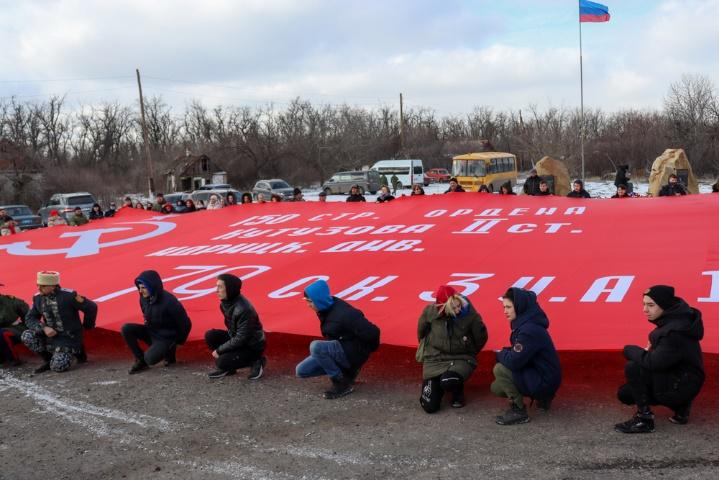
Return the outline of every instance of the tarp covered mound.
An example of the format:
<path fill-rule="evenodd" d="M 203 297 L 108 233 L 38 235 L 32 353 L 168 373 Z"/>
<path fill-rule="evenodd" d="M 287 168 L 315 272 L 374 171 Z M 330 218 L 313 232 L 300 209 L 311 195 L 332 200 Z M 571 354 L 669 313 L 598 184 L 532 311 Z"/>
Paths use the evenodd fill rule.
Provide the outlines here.
<path fill-rule="evenodd" d="M 652 165 L 649 180 L 649 187 L 648 192 L 653 196 L 658 196 L 660 190 L 662 186 L 668 184 L 668 179 L 671 174 L 676 174 L 678 170 L 688 170 L 688 183 L 686 186 L 689 193 L 694 194 L 699 194 L 699 189 L 697 180 L 693 173 L 691 165 L 683 149 L 667 149 L 660 156 L 656 158 Z"/>
<path fill-rule="evenodd" d="M 498 299 L 511 286 L 532 288 L 551 319 L 550 331 L 559 349 L 618 349 L 628 343 L 644 345 L 651 327 L 642 314 L 642 293 L 652 284 L 672 284 L 687 302 L 703 311 L 706 324 L 705 350 L 719 353 L 719 236 L 711 220 L 719 209 L 719 195 L 694 195 L 677 198 L 646 198 L 621 200 L 458 194 L 405 197 L 384 204 L 330 203 L 308 202 L 245 205 L 181 215 L 157 216 L 151 212 L 122 209 L 116 216 L 83 226 L 46 228 L 0 239 L 3 291 L 31 300 L 38 270 L 60 270 L 61 284 L 99 302 L 98 326 L 118 330 L 124 322 L 142 322 L 134 280 L 141 270 L 156 269 L 165 281 L 166 289 L 182 300 L 194 323 L 191 338 L 201 339 L 206 329 L 223 327 L 215 287 L 217 275 L 229 271 L 244 278 L 243 293 L 252 301 L 268 331 L 319 336 L 318 319 L 302 299 L 305 286 L 319 278 L 327 279 L 333 293 L 359 308 L 381 328 L 383 343 L 416 346 L 416 320 L 440 284 L 452 285 L 472 301 L 488 325 L 490 337 L 487 348 L 498 348 L 508 343 L 509 328 Z"/>
<path fill-rule="evenodd" d="M 564 163 L 549 156 L 545 156 L 537 162 L 534 168 L 537 170 L 537 174 L 541 177 L 550 176 L 554 176 L 554 195 L 565 196 L 570 192 L 571 181 L 567 167 Z"/>

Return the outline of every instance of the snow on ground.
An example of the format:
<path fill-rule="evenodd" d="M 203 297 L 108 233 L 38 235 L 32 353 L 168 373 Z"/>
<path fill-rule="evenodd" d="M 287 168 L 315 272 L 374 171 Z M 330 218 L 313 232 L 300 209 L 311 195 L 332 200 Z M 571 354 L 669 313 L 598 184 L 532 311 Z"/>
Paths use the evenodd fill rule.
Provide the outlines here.
<path fill-rule="evenodd" d="M 602 180 L 596 179 L 585 181 L 585 188 L 594 198 L 608 198 L 615 194 L 616 188 L 612 180 Z M 442 194 L 449 188 L 447 183 L 435 184 L 431 184 L 424 188 L 426 194 Z M 318 188 L 303 189 L 303 195 L 306 200 L 311 201 L 318 201 L 320 189 Z M 648 182 L 634 182 L 634 192 L 644 196 L 648 193 Z M 700 193 L 711 193 L 711 186 L 713 182 L 708 180 L 700 180 L 699 185 Z M 346 201 L 347 195 L 329 195 L 326 201 L 337 202 L 341 202 Z M 517 193 L 521 193 L 524 181 L 522 177 L 513 190 Z M 400 191 L 394 196 L 410 195 L 411 191 L 408 187 Z M 377 195 L 365 194 L 365 197 L 368 202 L 375 202 Z"/>

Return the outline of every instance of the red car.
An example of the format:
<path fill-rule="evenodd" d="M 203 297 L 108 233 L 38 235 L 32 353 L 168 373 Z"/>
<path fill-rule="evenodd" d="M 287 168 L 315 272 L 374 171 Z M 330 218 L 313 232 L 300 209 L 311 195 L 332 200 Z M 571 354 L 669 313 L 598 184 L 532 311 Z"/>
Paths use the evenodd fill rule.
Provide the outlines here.
<path fill-rule="evenodd" d="M 442 168 L 433 168 L 425 172 L 425 184 L 428 180 L 431 183 L 439 183 L 448 182 L 451 177 L 450 173 L 446 169 Z"/>

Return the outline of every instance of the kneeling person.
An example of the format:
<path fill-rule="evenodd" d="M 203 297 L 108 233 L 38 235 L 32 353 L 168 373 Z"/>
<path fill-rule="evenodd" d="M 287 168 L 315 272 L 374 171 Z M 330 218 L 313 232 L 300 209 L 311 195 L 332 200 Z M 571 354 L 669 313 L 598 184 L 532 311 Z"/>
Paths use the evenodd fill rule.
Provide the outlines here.
<path fill-rule="evenodd" d="M 237 369 L 251 366 L 252 370 L 248 378 L 251 380 L 260 379 L 267 361 L 263 354 L 266 344 L 266 338 L 258 314 L 252 305 L 241 293 L 242 281 L 239 277 L 229 274 L 222 274 L 217 277 L 217 294 L 220 300 L 220 308 L 224 318 L 226 330 L 212 329 L 205 332 L 205 341 L 211 351 L 217 367 L 217 371 L 211 372 L 208 376 L 213 379 L 235 374 Z"/>
<path fill-rule="evenodd" d="M 497 362 L 493 371 L 495 379 L 490 388 L 495 395 L 508 398 L 510 402 L 510 408 L 505 414 L 496 418 L 496 422 L 502 426 L 529 422 L 529 419 L 523 397 L 528 396 L 537 401 L 539 410 L 548 410 L 552 400 L 561 383 L 561 369 L 558 355 L 548 331 L 549 319 L 539 305 L 534 292 L 518 288 L 510 288 L 502 298 L 504 314 L 511 324 L 510 347 L 505 347 L 497 353 Z"/>
<path fill-rule="evenodd" d="M 309 307 L 316 312 L 320 322 L 321 333 L 326 340 L 316 340 L 310 343 L 310 355 L 296 366 L 296 376 L 303 378 L 325 375 L 330 377 L 333 386 L 323 395 L 327 399 L 336 399 L 352 392 L 354 381 L 364 363 L 368 360 L 370 353 L 378 348 L 380 340 L 380 329 L 367 320 L 362 312 L 339 298 L 331 296 L 328 284 L 323 280 L 318 280 L 306 288 L 304 294 Z"/>
<path fill-rule="evenodd" d="M 648 321 L 657 326 L 649 335 L 649 345 L 647 349 L 634 345 L 624 346 L 623 354 L 628 361 L 625 367 L 626 384 L 620 387 L 617 398 L 626 405 L 636 405 L 637 411 L 633 418 L 626 422 L 615 425 L 615 430 L 624 433 L 650 433 L 654 431 L 654 419 L 650 405 L 665 405 L 676 412 L 669 420 L 676 424 L 687 424 L 691 403 L 701 390 L 705 377 L 700 341 L 704 333 L 701 311 L 691 307 L 683 300 L 675 296 L 674 287 L 656 284 L 646 291 L 643 298 L 643 309 Z"/>
<path fill-rule="evenodd" d="M 130 369 L 128 374 L 136 374 L 165 359 L 165 367 L 175 363 L 176 346 L 184 343 L 191 331 L 191 322 L 183 306 L 175 296 L 164 290 L 163 284 L 159 274 L 152 269 L 141 273 L 135 280 L 135 284 L 138 289 L 140 306 L 144 320 L 144 324 L 127 323 L 121 327 L 121 335 L 137 360 Z M 149 349 L 144 353 L 139 344 L 140 340 L 149 345 Z"/>
<path fill-rule="evenodd" d="M 487 331 L 482 319 L 468 299 L 458 293 L 450 286 L 441 285 L 435 294 L 436 304 L 426 306 L 418 322 L 418 339 L 420 343 L 416 359 L 423 364 L 423 380 L 420 404 L 427 413 L 433 413 L 439 410 L 442 398 L 446 391 L 452 394 L 452 408 L 460 408 L 465 405 L 464 384 L 472 374 L 477 364 L 476 357 L 487 342 Z"/>
<path fill-rule="evenodd" d="M 71 366 L 74 357 L 81 361 L 85 361 L 86 357 L 83 345 L 83 329 L 94 329 L 98 308 L 94 302 L 71 290 L 61 288 L 59 284 L 60 273 L 52 271 L 42 271 L 37 274 L 38 293 L 34 295 L 32 306 L 28 312 L 25 321 L 27 328 L 21 335 L 22 342 L 32 351 L 40 355 L 45 362 L 34 372 L 41 373 L 50 370 L 57 372 L 63 372 Z M 81 321 L 79 312 L 84 313 Z"/>

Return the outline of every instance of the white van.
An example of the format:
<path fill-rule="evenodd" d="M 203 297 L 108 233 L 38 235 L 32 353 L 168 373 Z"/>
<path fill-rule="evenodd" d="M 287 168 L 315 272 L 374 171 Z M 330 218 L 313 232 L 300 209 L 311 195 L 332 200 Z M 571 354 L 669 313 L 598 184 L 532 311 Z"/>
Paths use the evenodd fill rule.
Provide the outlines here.
<path fill-rule="evenodd" d="M 396 160 L 381 160 L 376 162 L 370 169 L 376 171 L 381 175 L 385 175 L 388 181 L 388 184 L 391 188 L 391 179 L 393 175 L 397 176 L 400 182 L 398 189 L 409 187 L 413 184 L 417 184 L 424 185 L 424 171 L 422 159 L 398 159 Z M 412 170 L 412 176 L 409 175 Z"/>

